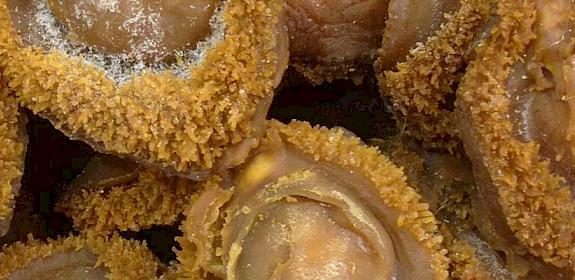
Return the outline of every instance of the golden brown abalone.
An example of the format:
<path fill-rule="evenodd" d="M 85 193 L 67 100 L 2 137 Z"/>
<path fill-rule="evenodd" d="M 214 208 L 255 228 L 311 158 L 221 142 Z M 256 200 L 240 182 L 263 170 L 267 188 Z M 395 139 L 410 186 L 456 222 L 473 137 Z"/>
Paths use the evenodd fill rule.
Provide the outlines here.
<path fill-rule="evenodd" d="M 286 66 L 288 53 L 287 32 L 283 21 L 284 5 L 280 0 L 248 1 L 229 0 L 221 3 L 210 24 L 211 34 L 207 40 L 172 63 L 160 62 L 148 67 L 139 60 L 77 47 L 60 27 L 46 0 L 7 1 L 1 0 L 0 5 L 0 65 L 20 104 L 52 122 L 54 126 L 71 137 L 85 141 L 99 151 L 127 158 L 196 180 L 204 178 L 215 169 L 222 170 L 241 163 L 249 151 L 257 146 L 274 88 L 279 82 Z M 58 17 L 69 18 L 67 2 L 52 2 L 52 8 L 64 11 Z M 109 17 L 98 19 L 98 24 L 117 25 L 117 13 L 111 13 Z M 131 5 L 139 5 L 144 2 L 123 0 L 118 8 L 122 11 Z M 164 9 L 166 17 L 182 19 L 170 9 Z M 94 1 L 73 2 L 89 4 L 84 11 L 97 8 Z M 81 29 L 84 23 L 71 20 L 67 23 Z M 120 16 L 135 16 L 138 14 L 124 13 Z M 168 8 L 173 2 L 162 1 Z M 197 7 L 212 9 L 212 5 Z M 191 2 L 203 4 L 208 2 Z"/>
<path fill-rule="evenodd" d="M 458 123 L 467 153 L 473 161 L 475 174 L 479 185 L 477 209 L 483 218 L 480 223 L 491 236 L 494 243 L 509 255 L 517 255 L 532 259 L 536 257 L 556 267 L 550 269 L 540 265 L 536 267 L 551 275 L 549 279 L 572 279 L 575 265 L 575 204 L 573 200 L 573 109 L 571 84 L 574 78 L 572 74 L 574 49 L 573 31 L 575 6 L 573 2 L 568 0 L 546 1 L 499 1 L 498 14 L 501 20 L 494 28 L 490 37 L 484 40 L 477 49 L 477 58 L 470 64 L 458 92 L 457 109 Z"/>
<path fill-rule="evenodd" d="M 359 140 L 340 129 L 330 130 L 295 121 L 288 125 L 270 121 L 264 143 L 245 165 L 236 170 L 230 179 L 213 179 L 206 184 L 206 189 L 187 212 L 187 218 L 182 227 L 184 234 L 179 240 L 182 248 L 178 253 L 180 275 L 184 278 L 216 277 L 220 279 L 342 279 L 446 279 L 448 263 L 434 216 L 428 209 L 428 205 L 419 201 L 420 196 L 406 184 L 402 172 L 375 148 L 368 147 Z"/>

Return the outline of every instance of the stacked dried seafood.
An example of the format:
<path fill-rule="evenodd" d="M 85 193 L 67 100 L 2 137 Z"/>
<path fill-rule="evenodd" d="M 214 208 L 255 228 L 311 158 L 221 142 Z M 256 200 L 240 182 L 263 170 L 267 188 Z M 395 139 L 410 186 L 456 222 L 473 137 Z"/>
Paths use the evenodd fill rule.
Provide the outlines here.
<path fill-rule="evenodd" d="M 0 279 L 560 279 L 575 279 L 575 124 L 575 102 L 575 3 L 571 0 L 197 0 L 166 1 L 120 0 L 0 0 L 0 200 Z"/>

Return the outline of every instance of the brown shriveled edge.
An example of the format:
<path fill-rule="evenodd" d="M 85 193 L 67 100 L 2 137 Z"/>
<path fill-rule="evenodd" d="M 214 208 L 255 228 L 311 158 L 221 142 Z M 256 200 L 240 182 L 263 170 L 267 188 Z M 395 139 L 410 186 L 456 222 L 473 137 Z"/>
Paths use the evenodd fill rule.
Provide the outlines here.
<path fill-rule="evenodd" d="M 65 238 L 60 238 L 46 242 L 35 240 L 31 236 L 27 242 L 17 242 L 9 246 L 3 248 L 0 254 L 0 263 L 3 265 L 0 268 L 0 278 L 5 279 L 13 272 L 18 269 L 26 267 L 31 261 L 40 258 L 44 258 L 56 254 L 85 249 L 97 257 L 96 266 L 103 266 L 108 270 L 107 279 L 113 280 L 136 279 L 157 279 L 158 276 L 164 269 L 155 256 L 148 249 L 145 243 L 141 243 L 137 241 L 123 239 L 117 235 L 107 238 L 89 233 L 81 236 L 73 236 Z"/>
<path fill-rule="evenodd" d="M 442 107 L 444 103 L 449 103 L 455 94 L 453 87 L 461 77 L 465 64 L 465 55 L 471 43 L 489 16 L 493 0 L 463 0 L 460 9 L 452 14 L 446 14 L 447 21 L 435 32 L 435 36 L 429 38 L 425 44 L 412 50 L 404 62 L 397 63 L 397 71 L 383 71 L 378 65 L 377 60 L 374 66 L 382 95 L 391 97 L 398 121 L 398 126 L 405 129 L 405 133 L 410 136 L 422 141 L 422 145 L 428 148 L 443 149 L 452 153 L 461 150 L 461 144 L 457 137 L 454 122 L 454 113 L 450 110 Z"/>
<path fill-rule="evenodd" d="M 8 230 L 12 216 L 16 196 L 19 191 L 21 182 L 21 178 L 24 172 L 24 164 L 27 141 L 27 137 L 25 129 L 25 117 L 20 115 L 17 102 L 14 98 L 8 95 L 7 88 L 3 86 L 0 69 L 0 145 L 2 148 L 0 152 L 0 236 L 3 236 Z"/>
<path fill-rule="evenodd" d="M 465 118 L 471 124 L 473 143 L 481 151 L 484 163 L 491 180 L 499 195 L 499 201 L 508 224 L 521 244 L 525 245 L 533 255 L 541 257 L 545 261 L 560 267 L 572 267 L 575 247 L 573 245 L 575 230 L 575 206 L 568 186 L 564 184 L 565 179 L 552 173 L 550 169 L 550 162 L 540 159 L 537 144 L 533 142 L 523 143 L 514 137 L 512 124 L 509 119 L 509 102 L 506 91 L 506 82 L 513 65 L 522 58 L 527 46 L 534 37 L 533 26 L 536 12 L 533 1 L 521 0 L 504 0 L 498 3 L 498 14 L 501 18 L 500 24 L 496 26 L 490 37 L 477 48 L 477 60 L 472 61 L 457 93 L 458 97 L 457 105 L 461 118 Z"/>
<path fill-rule="evenodd" d="M 328 129 L 324 127 L 313 127 L 307 122 L 294 121 L 287 125 L 274 121 L 268 121 L 268 128 L 278 132 L 281 138 L 296 149 L 318 161 L 353 170 L 364 176 L 376 187 L 384 203 L 389 206 L 398 210 L 402 213 L 397 220 L 397 226 L 410 232 L 416 241 L 429 250 L 431 257 L 431 267 L 435 271 L 436 279 L 447 279 L 449 261 L 446 256 L 447 250 L 442 246 L 443 238 L 439 232 L 437 221 L 429 210 L 429 206 L 425 203 L 420 202 L 420 195 L 407 185 L 402 170 L 389 161 L 387 157 L 383 156 L 377 148 L 365 145 L 358 137 L 347 137 L 341 129 Z M 180 241 L 183 251 L 179 252 L 178 258 L 182 264 L 181 267 L 193 267 L 196 259 L 193 255 L 194 245 L 188 243 L 183 237 Z M 219 183 L 217 177 L 205 183 L 206 188 L 217 187 Z M 182 226 L 185 235 L 186 229 L 186 221 Z"/>
<path fill-rule="evenodd" d="M 149 228 L 155 225 L 170 225 L 177 221 L 178 217 L 191 200 L 196 192 L 195 182 L 176 177 L 167 177 L 157 172 L 147 170 L 138 172 L 138 177 L 132 182 L 111 187 L 97 188 L 86 187 L 67 190 L 57 205 L 57 210 L 72 218 L 75 228 L 81 230 L 87 230 L 104 234 L 109 234 L 115 231 L 137 231 Z"/>
<path fill-rule="evenodd" d="M 155 73 L 147 72 L 119 86 L 102 72 L 85 62 L 82 58 L 69 56 L 57 50 L 47 53 L 40 48 L 24 47 L 13 26 L 7 6 L 7 0 L 0 0 L 0 67 L 5 69 L 5 74 L 21 105 L 29 108 L 35 113 L 50 120 L 56 127 L 74 138 L 86 141 L 100 151 L 134 159 L 162 167 L 193 178 L 194 171 L 208 171 L 227 148 L 250 136 L 252 129 L 251 120 L 258 105 L 273 95 L 273 81 L 277 62 L 275 29 L 283 9 L 282 2 L 277 0 L 229 0 L 224 4 L 225 38 L 207 51 L 205 60 L 196 66 L 190 66 L 190 79 L 183 79 L 170 72 Z"/>

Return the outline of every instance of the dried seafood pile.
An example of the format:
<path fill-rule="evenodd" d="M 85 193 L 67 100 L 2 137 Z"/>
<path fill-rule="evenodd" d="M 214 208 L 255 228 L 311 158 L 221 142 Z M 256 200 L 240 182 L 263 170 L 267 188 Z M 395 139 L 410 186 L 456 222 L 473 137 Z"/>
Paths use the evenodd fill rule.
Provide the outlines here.
<path fill-rule="evenodd" d="M 197 0 L 166 1 L 122 0 L 0 0 L 0 279 L 566 279 L 575 279 L 575 3 L 571 0 Z"/>

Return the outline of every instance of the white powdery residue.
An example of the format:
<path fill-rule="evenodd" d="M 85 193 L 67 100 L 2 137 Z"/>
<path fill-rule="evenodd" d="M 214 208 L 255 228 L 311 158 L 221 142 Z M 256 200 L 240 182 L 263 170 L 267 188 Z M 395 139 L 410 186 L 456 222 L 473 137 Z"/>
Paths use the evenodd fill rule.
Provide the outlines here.
<path fill-rule="evenodd" d="M 144 13 L 143 8 L 140 7 L 140 8 L 136 14 L 132 17 L 127 19 L 123 22 L 122 27 L 127 30 L 131 30 L 131 32 L 136 33 L 136 36 L 140 27 L 144 24 L 142 23 L 146 21 L 145 18 L 146 17 Z"/>
<path fill-rule="evenodd" d="M 129 32 L 132 35 L 129 43 L 133 53 L 143 54 L 150 54 L 163 55 L 166 53 L 158 53 L 158 47 L 165 38 L 165 34 L 161 26 L 161 15 L 157 13 L 153 13 L 146 16 L 142 6 L 138 11 L 136 16 L 126 20 L 122 25 L 122 28 Z M 142 38 L 146 32 L 152 32 L 151 36 L 143 41 L 134 41 L 134 38 Z"/>
<path fill-rule="evenodd" d="M 81 18 L 85 22 L 87 27 L 90 28 L 93 26 L 94 22 L 94 15 L 93 15 L 85 9 L 81 9 L 81 7 L 79 7 L 83 4 L 75 4 L 74 7 L 75 18 Z"/>
<path fill-rule="evenodd" d="M 119 12 L 119 0 L 90 0 L 89 3 L 95 5 L 98 10 L 106 12 L 115 13 Z"/>
<path fill-rule="evenodd" d="M 194 49 L 175 52 L 183 63 L 174 63 L 170 64 L 160 61 L 147 65 L 142 61 L 124 54 L 104 54 L 68 40 L 66 36 L 68 31 L 57 20 L 53 14 L 46 0 L 31 0 L 36 10 L 34 16 L 34 34 L 43 34 L 38 38 L 33 38 L 30 42 L 48 49 L 57 49 L 72 57 L 81 59 L 103 71 L 107 77 L 114 81 L 119 85 L 126 83 L 134 77 L 148 71 L 155 73 L 170 71 L 179 77 L 185 79 L 189 78 L 191 68 L 205 60 L 207 51 L 223 40 L 225 35 L 225 24 L 223 14 L 226 3 L 220 5 L 210 20 L 210 35 L 200 41 Z M 118 8 L 119 0 L 91 0 L 100 7 L 113 11 Z M 149 50 L 154 42 L 146 42 L 140 46 L 142 51 Z M 159 22 L 159 18 L 150 17 L 152 21 Z"/>
<path fill-rule="evenodd" d="M 65 44 L 62 39 L 62 31 L 58 23 L 50 11 L 47 2 L 43 1 L 34 1 L 35 7 L 37 12 L 34 19 L 36 25 L 40 27 L 42 30 L 38 32 L 33 32 L 36 34 L 42 34 L 42 38 L 40 38 L 42 45 L 47 44 L 51 46 L 59 48 L 63 48 Z"/>

